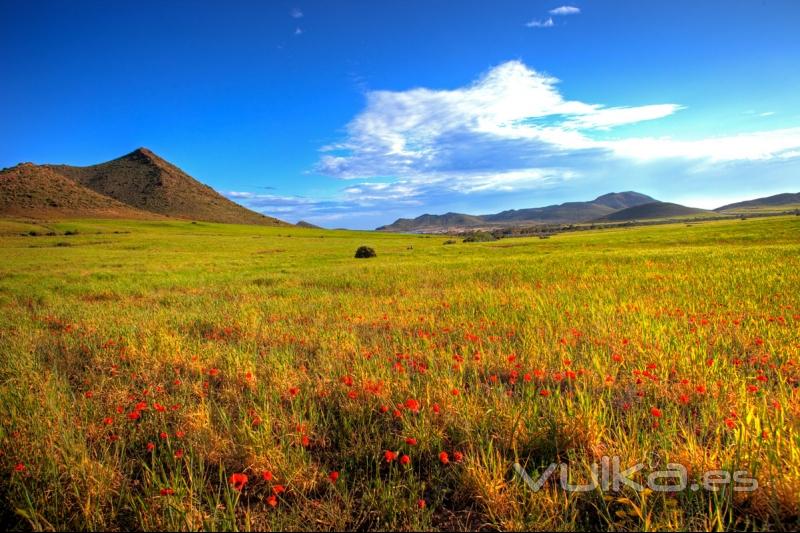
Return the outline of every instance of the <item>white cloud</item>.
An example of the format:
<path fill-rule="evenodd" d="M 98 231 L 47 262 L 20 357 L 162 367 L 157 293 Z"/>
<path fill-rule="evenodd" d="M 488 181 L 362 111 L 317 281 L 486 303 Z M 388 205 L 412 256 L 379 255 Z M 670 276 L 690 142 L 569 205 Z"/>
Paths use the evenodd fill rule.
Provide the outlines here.
<path fill-rule="evenodd" d="M 550 15 L 558 15 L 562 16 L 578 14 L 581 12 L 579 8 L 572 6 L 562 6 L 549 10 Z"/>
<path fill-rule="evenodd" d="M 549 28 L 555 25 L 551 16 L 550 18 L 543 20 L 532 20 L 527 23 L 526 22 L 526 26 L 532 28 Z"/>
<path fill-rule="evenodd" d="M 295 8 L 290 11 L 290 16 L 293 18 L 298 19 L 303 17 L 304 15 L 302 11 L 298 8 Z"/>
<path fill-rule="evenodd" d="M 298 36 L 303 34 L 304 32 L 304 30 L 298 27 L 297 27 L 294 32 L 294 35 Z"/>
<path fill-rule="evenodd" d="M 318 166 L 320 173 L 346 179 L 362 179 L 378 176 L 404 177 L 416 181 L 431 181 L 454 173 L 454 180 L 465 182 L 464 191 L 484 188 L 473 184 L 489 174 L 507 178 L 487 180 L 492 183 L 520 182 L 519 178 L 507 179 L 511 172 L 525 171 L 526 180 L 531 183 L 543 178 L 543 172 L 559 165 L 552 161 L 567 150 L 607 150 L 606 146 L 588 137 L 584 130 L 599 130 L 668 116 L 682 108 L 674 103 L 627 107 L 608 107 L 565 99 L 556 88 L 557 79 L 529 68 L 519 61 L 509 61 L 490 70 L 470 86 L 452 90 L 411 89 L 406 91 L 375 91 L 368 93 L 366 108 L 347 125 L 347 138 L 338 144 L 327 146 Z"/>
<path fill-rule="evenodd" d="M 722 185 L 733 176 L 742 181 L 753 175 L 790 176 L 780 165 L 800 165 L 800 127 L 693 139 L 634 135 L 630 127 L 620 136 L 618 126 L 662 120 L 686 108 L 674 102 L 632 106 L 611 106 L 569 99 L 558 89 L 558 79 L 511 60 L 489 70 L 472 83 L 458 88 L 437 90 L 420 87 L 397 91 L 382 90 L 367 92 L 365 107 L 346 125 L 344 138 L 323 148 L 315 170 L 320 174 L 348 181 L 326 201 L 274 195 L 231 192 L 229 196 L 268 213 L 292 213 L 295 218 L 323 221 L 322 217 L 349 218 L 375 213 L 372 218 L 386 224 L 398 216 L 451 210 L 455 200 L 471 198 L 470 205 L 490 197 L 519 198 L 523 193 L 535 195 L 604 179 L 600 193 L 626 185 L 635 189 L 643 179 L 667 182 L 697 197 L 703 192 L 696 185 L 710 179 L 732 195 L 737 192 Z M 526 207 L 540 205 L 531 199 Z M 470 210 L 488 212 L 482 207 Z"/>

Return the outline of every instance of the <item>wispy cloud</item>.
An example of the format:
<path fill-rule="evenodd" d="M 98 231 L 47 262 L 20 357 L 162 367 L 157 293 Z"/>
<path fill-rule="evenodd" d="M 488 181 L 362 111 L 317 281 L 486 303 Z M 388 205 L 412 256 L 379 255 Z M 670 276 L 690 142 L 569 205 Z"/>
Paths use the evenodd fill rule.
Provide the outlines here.
<path fill-rule="evenodd" d="M 297 27 L 294 32 L 294 35 L 298 36 L 303 34 L 304 32 L 303 28 Z"/>
<path fill-rule="evenodd" d="M 581 10 L 577 7 L 571 6 L 560 6 L 549 11 L 550 15 L 555 15 L 562 16 L 580 14 Z"/>
<path fill-rule="evenodd" d="M 635 124 L 663 120 L 686 109 L 676 102 L 629 106 L 612 106 L 569 99 L 560 92 L 558 79 L 513 60 L 488 70 L 470 85 L 448 90 L 417 88 L 399 91 L 380 90 L 367 92 L 365 107 L 346 125 L 343 139 L 323 147 L 315 172 L 344 181 L 340 189 L 325 200 L 258 194 L 240 200 L 267 213 L 290 213 L 297 218 L 322 221 L 322 217 L 374 216 L 384 224 L 394 217 L 448 209 L 460 201 L 483 204 L 481 198 L 506 198 L 505 207 L 527 190 L 535 194 L 602 180 L 602 188 L 637 187 L 646 179 L 656 187 L 660 179 L 671 186 L 684 182 L 686 194 L 698 194 L 700 184 L 714 182 L 725 188 L 730 180 L 756 175 L 779 175 L 781 165 L 800 163 L 800 127 L 701 138 L 636 136 Z M 620 126 L 627 126 L 625 135 L 618 134 Z"/>
<path fill-rule="evenodd" d="M 293 8 L 290 12 L 290 16 L 293 18 L 297 19 L 301 18 L 305 15 L 304 14 L 302 10 L 298 8 Z"/>
<path fill-rule="evenodd" d="M 526 26 L 532 28 L 549 28 L 555 25 L 551 16 L 550 18 L 543 20 L 532 20 L 527 23 L 526 22 Z"/>

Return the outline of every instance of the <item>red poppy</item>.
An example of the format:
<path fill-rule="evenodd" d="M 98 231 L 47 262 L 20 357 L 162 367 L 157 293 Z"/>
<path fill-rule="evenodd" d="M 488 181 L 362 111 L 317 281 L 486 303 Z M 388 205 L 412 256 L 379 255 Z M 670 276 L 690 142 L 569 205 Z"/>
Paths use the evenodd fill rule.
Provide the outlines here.
<path fill-rule="evenodd" d="M 406 444 L 413 446 L 417 445 L 418 442 L 416 438 L 410 437 L 405 439 Z"/>
<path fill-rule="evenodd" d="M 174 456 L 179 459 L 183 457 L 184 453 L 184 451 L 183 449 L 179 449 L 175 452 Z"/>
<path fill-rule="evenodd" d="M 384 454 L 384 459 L 385 457 L 386 462 L 391 462 L 395 459 L 397 458 L 397 454 L 393 451 L 387 450 Z"/>
<path fill-rule="evenodd" d="M 266 471 L 262 472 L 262 478 L 266 481 L 270 481 L 273 479 L 273 475 L 271 471 Z"/>
<path fill-rule="evenodd" d="M 278 495 L 286 491 L 286 488 L 282 485 L 278 484 L 273 486 L 273 494 Z"/>
<path fill-rule="evenodd" d="M 130 420 L 136 420 L 140 418 L 141 416 L 139 411 L 133 411 L 129 413 L 128 412 L 127 418 Z"/>
<path fill-rule="evenodd" d="M 240 491 L 244 488 L 248 481 L 248 475 L 241 473 L 234 473 L 229 477 L 229 482 L 235 490 Z"/>
<path fill-rule="evenodd" d="M 550 392 L 549 390 L 545 389 L 544 389 L 540 391 L 540 395 L 544 397 L 545 397 L 549 396 Z"/>
<path fill-rule="evenodd" d="M 447 465 L 449 462 L 449 456 L 447 452 L 443 451 L 439 453 L 439 459 L 442 464 Z"/>
<path fill-rule="evenodd" d="M 406 455 L 403 455 L 400 459 L 400 463 L 405 466 L 409 465 L 411 461 L 410 456 Z"/>
<path fill-rule="evenodd" d="M 103 423 L 106 425 L 110 425 L 113 424 L 113 418 L 111 417 L 107 417 L 103 419 Z"/>
<path fill-rule="evenodd" d="M 273 507 L 273 508 L 277 506 L 278 502 L 278 501 L 275 495 L 270 495 L 270 496 L 266 498 L 266 503 Z"/>
<path fill-rule="evenodd" d="M 174 490 L 171 488 L 164 488 L 160 489 L 160 495 L 163 496 L 169 496 L 174 495 Z"/>
<path fill-rule="evenodd" d="M 405 403 L 405 407 L 413 412 L 418 413 L 420 409 L 420 404 L 417 400 L 410 398 L 408 399 L 407 399 Z"/>
<path fill-rule="evenodd" d="M 662 411 L 659 409 L 655 407 L 651 407 L 650 412 L 653 417 L 660 418 L 662 415 Z"/>
<path fill-rule="evenodd" d="M 148 452 L 152 452 L 155 448 L 155 444 L 151 442 L 148 442 L 146 446 Z"/>
<path fill-rule="evenodd" d="M 457 451 L 456 451 L 453 453 L 453 457 L 456 462 L 461 462 L 463 458 L 463 454 L 461 452 Z"/>
<path fill-rule="evenodd" d="M 339 472 L 337 471 L 333 471 L 331 472 L 330 472 L 328 478 L 329 476 L 330 481 L 335 483 L 338 480 L 339 476 Z"/>
<path fill-rule="evenodd" d="M 425 509 L 426 505 L 426 501 L 423 499 L 419 499 L 417 503 L 418 508 L 421 509 Z"/>
<path fill-rule="evenodd" d="M 23 463 L 19 463 L 15 465 L 14 470 L 16 472 L 21 472 L 25 471 L 26 467 Z"/>

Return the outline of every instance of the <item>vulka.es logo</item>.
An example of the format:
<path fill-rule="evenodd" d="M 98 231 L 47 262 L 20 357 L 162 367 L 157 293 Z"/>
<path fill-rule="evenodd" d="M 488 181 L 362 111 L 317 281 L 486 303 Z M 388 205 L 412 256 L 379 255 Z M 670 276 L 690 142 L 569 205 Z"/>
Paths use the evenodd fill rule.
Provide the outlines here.
<path fill-rule="evenodd" d="M 751 492 L 758 489 L 758 480 L 749 476 L 748 472 L 743 470 L 731 472 L 724 470 L 710 470 L 703 474 L 701 483 L 688 484 L 687 470 L 682 464 L 668 463 L 665 470 L 659 470 L 648 473 L 643 485 L 632 478 L 645 468 L 645 464 L 639 463 L 622 470 L 619 456 L 610 457 L 604 456 L 599 463 L 593 463 L 590 469 L 591 481 L 583 484 L 570 483 L 569 466 L 565 463 L 551 463 L 545 471 L 536 479 L 531 478 L 518 462 L 513 465 L 514 470 L 533 491 L 539 491 L 558 469 L 559 471 L 558 481 L 562 489 L 568 492 L 585 492 L 597 490 L 619 492 L 624 485 L 636 491 L 651 490 L 655 492 L 679 492 L 688 489 L 695 491 L 702 489 L 709 491 L 721 490 L 725 486 L 731 486 L 735 492 Z"/>

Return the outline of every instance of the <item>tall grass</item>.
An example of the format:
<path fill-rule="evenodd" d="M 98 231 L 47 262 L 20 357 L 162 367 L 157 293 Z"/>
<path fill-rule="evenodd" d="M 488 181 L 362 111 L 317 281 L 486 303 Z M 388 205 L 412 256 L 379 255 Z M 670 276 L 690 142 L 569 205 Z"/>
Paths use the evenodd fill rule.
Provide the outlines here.
<path fill-rule="evenodd" d="M 563 234 L 549 239 L 516 239 L 442 246 L 446 238 L 209 224 L 77 221 L 35 227 L 16 222 L 0 224 L 0 347 L 0 489 L 4 523 L 12 529 L 169 529 L 173 530 L 352 529 L 654 530 L 789 529 L 798 527 L 800 472 L 797 381 L 800 344 L 800 220 L 794 217 Z M 747 470 L 759 481 L 758 491 L 566 492 L 553 482 L 534 493 L 512 471 L 517 461 L 534 477 L 552 462 L 566 462 L 578 482 L 602 456 L 619 456 L 622 464 L 646 463 L 644 475 L 671 462 L 685 465 L 692 483 L 711 469 Z M 379 257 L 357 261 L 352 255 L 360 244 L 375 247 Z M 247 482 L 239 491 L 231 482 L 232 474 L 246 474 Z"/>

